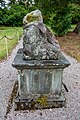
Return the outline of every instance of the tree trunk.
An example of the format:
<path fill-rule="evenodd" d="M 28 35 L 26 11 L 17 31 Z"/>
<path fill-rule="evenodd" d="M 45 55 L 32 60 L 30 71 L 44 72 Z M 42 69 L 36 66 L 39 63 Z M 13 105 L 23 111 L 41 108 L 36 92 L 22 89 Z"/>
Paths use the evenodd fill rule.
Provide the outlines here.
<path fill-rule="evenodd" d="M 80 20 L 73 31 L 74 32 L 77 34 L 80 33 Z"/>

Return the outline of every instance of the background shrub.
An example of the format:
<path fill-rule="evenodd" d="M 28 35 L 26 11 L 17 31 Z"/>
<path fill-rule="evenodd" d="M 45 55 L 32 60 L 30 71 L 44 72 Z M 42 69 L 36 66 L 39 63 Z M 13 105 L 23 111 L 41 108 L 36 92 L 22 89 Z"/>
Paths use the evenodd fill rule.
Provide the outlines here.
<path fill-rule="evenodd" d="M 62 36 L 68 32 L 68 28 L 69 30 L 71 26 L 71 18 L 72 20 L 71 16 L 70 11 L 71 13 L 71 7 L 66 3 L 67 4 L 63 3 L 59 3 L 62 5 L 59 5 L 54 8 L 55 10 L 50 19 L 50 25 L 53 30 L 58 36 Z"/>
<path fill-rule="evenodd" d="M 9 10 L 6 8 L 2 9 L 0 12 L 1 13 L 3 13 L 1 18 L 0 19 L 0 24 L 4 26 L 4 25 L 7 26 L 22 26 L 23 22 L 22 24 L 23 18 L 28 12 L 28 11 L 24 6 L 20 5 L 12 5 L 10 9 Z"/>
<path fill-rule="evenodd" d="M 59 36 L 62 36 L 67 33 L 71 26 L 71 24 L 75 24 L 79 22 L 80 20 L 80 2 L 79 2 L 80 0 L 51 0 L 47 0 L 47 3 L 46 0 L 34 0 L 35 2 L 35 4 L 29 4 L 32 3 L 32 0 L 28 0 L 26 3 L 25 0 L 18 0 L 18 2 L 15 1 L 17 0 L 9 0 L 11 1 L 9 5 L 8 3 L 9 8 L 8 6 L 7 9 L 5 5 L 4 9 L 0 8 L 0 25 L 5 26 L 21 26 L 23 25 L 22 20 L 23 22 L 23 18 L 27 13 L 33 11 L 31 10 L 40 9 L 41 11 L 43 16 L 44 22 L 46 25 L 50 26 L 55 33 L 56 34 Z"/>
<path fill-rule="evenodd" d="M 72 23 L 75 24 L 79 22 L 80 20 L 80 5 L 78 4 L 71 4 L 71 11 Z"/>

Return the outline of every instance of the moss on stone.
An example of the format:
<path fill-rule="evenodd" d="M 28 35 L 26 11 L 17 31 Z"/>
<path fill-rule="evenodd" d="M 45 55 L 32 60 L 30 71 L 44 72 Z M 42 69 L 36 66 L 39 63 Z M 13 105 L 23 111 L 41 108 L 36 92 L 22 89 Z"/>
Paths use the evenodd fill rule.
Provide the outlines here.
<path fill-rule="evenodd" d="M 47 97 L 45 96 L 40 96 L 36 101 L 38 104 L 39 102 L 41 106 L 46 106 L 48 104 L 47 101 Z"/>
<path fill-rule="evenodd" d="M 34 16 L 31 14 L 29 14 L 26 19 L 27 19 L 28 23 L 29 22 L 39 21 L 40 19 L 40 17 L 38 16 Z"/>

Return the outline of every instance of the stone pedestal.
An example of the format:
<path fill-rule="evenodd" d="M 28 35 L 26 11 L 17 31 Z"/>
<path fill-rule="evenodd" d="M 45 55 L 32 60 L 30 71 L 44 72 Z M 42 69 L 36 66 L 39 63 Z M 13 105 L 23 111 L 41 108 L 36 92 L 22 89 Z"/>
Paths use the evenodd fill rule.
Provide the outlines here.
<path fill-rule="evenodd" d="M 60 57 L 60 59 L 58 60 L 23 60 L 23 51 L 20 49 L 17 54 L 12 64 L 12 66 L 16 68 L 18 71 L 18 91 L 17 95 L 15 99 L 15 102 L 17 106 L 17 109 L 28 109 L 37 108 L 35 109 L 42 108 L 60 107 L 63 106 L 65 103 L 65 97 L 63 96 L 62 89 L 63 71 L 63 69 L 69 66 L 70 64 L 67 60 L 63 55 L 61 52 Z"/>

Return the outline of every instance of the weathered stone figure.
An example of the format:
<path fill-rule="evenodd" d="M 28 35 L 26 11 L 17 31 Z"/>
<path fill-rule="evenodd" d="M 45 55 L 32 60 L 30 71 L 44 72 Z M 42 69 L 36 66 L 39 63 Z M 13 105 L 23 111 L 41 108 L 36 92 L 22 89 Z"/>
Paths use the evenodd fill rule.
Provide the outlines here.
<path fill-rule="evenodd" d="M 70 64 L 61 52 L 60 49 L 60 47 L 57 40 L 56 39 L 52 34 L 48 28 L 43 24 L 43 20 L 41 12 L 38 10 L 36 10 L 26 15 L 23 20 L 24 25 L 23 44 L 23 48 L 18 50 L 17 55 L 16 55 L 12 65 L 18 70 L 18 89 L 17 94 L 15 100 L 16 105 L 16 109 L 29 109 L 34 108 L 39 109 L 44 108 L 59 107 L 64 105 L 65 103 L 65 98 L 62 91 L 62 85 L 66 86 L 64 85 L 62 81 L 63 79 L 63 72 L 64 68 L 68 67 Z"/>
<path fill-rule="evenodd" d="M 59 46 L 58 42 L 54 36 L 47 27 L 43 24 L 43 20 L 41 12 L 38 10 L 34 10 L 36 11 L 33 11 L 25 16 L 23 20 L 24 26 L 24 30 L 23 45 L 23 49 L 24 59 L 28 60 L 33 59 L 37 59 L 39 60 L 44 59 L 42 60 L 47 59 L 58 59 L 59 57 L 60 50 L 60 46 Z"/>

